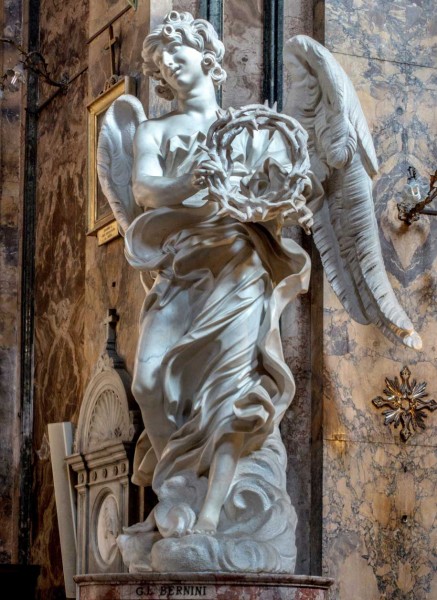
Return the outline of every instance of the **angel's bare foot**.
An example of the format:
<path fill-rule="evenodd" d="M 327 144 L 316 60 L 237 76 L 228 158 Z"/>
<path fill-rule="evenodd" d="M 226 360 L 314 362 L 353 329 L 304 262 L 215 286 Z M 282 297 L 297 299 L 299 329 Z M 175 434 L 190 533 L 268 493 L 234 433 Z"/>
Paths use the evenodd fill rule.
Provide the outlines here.
<path fill-rule="evenodd" d="M 201 514 L 198 519 L 193 529 L 192 533 L 197 534 L 203 534 L 212 535 L 216 534 L 217 530 L 218 519 L 209 518 Z"/>

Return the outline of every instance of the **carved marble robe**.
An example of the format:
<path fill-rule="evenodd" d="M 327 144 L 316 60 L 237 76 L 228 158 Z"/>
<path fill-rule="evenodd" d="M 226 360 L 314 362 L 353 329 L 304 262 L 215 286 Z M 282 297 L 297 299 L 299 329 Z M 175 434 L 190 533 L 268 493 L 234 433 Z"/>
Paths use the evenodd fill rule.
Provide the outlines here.
<path fill-rule="evenodd" d="M 165 480 L 181 472 L 193 469 L 198 475 L 207 474 L 215 448 L 224 435 L 237 431 L 246 433 L 243 456 L 261 447 L 281 419 L 294 394 L 293 378 L 283 359 L 279 328 L 279 318 L 286 304 L 308 288 L 310 258 L 293 240 L 281 239 L 277 221 L 260 224 L 238 222 L 228 217 L 217 216 L 218 203 L 206 199 L 206 191 L 202 191 L 178 206 L 150 209 L 136 219 L 126 233 L 126 256 L 131 265 L 140 270 L 158 274 L 145 300 L 139 327 L 144 327 L 152 311 L 166 311 L 181 289 L 191 288 L 193 294 L 190 314 L 184 315 L 187 331 L 165 354 L 160 373 L 164 390 L 165 413 L 177 427 L 159 463 L 147 439 L 147 429 L 159 427 L 159 423 L 145 423 L 145 430 L 137 446 L 135 481 L 142 485 L 151 485 L 157 492 Z M 268 156 L 287 162 L 285 150 L 275 137 L 271 140 L 265 132 L 259 132 L 254 138 L 243 132 L 234 143 L 234 176 L 241 176 L 250 172 Z M 206 156 L 197 144 L 206 140 L 203 133 L 171 138 L 160 152 L 166 177 L 176 177 L 193 170 Z M 155 342 L 149 339 L 151 350 Z"/>
<path fill-rule="evenodd" d="M 190 300 L 181 336 L 166 349 L 157 374 L 163 389 L 164 416 L 176 427 L 158 461 L 147 434 L 159 431 L 160 423 L 145 421 L 145 430 L 137 443 L 133 481 L 141 485 L 152 485 L 159 501 L 145 522 L 131 527 L 117 539 L 125 561 L 131 571 L 157 569 L 164 563 L 169 570 L 280 571 L 293 572 L 296 556 L 294 529 L 298 521 L 286 490 L 286 455 L 278 425 L 295 392 L 292 374 L 284 361 L 278 322 L 284 307 L 299 294 L 307 291 L 310 269 L 309 256 L 293 240 L 281 239 L 278 222 L 241 223 L 227 216 L 218 215 L 219 206 L 202 191 L 177 206 L 151 209 L 137 217 L 125 234 L 127 260 L 149 278 L 153 272 L 155 279 L 146 297 L 140 320 L 140 328 L 144 333 L 157 312 L 173 315 L 172 305 L 180 294 L 189 290 Z M 206 495 L 208 473 L 216 449 L 226 436 L 237 431 L 243 433 L 243 450 L 214 536 L 189 534 Z M 253 172 L 270 156 L 282 164 L 287 164 L 287 155 L 281 141 L 263 131 L 251 137 L 243 132 L 233 143 L 234 175 L 239 182 L 241 176 Z M 173 137 L 161 151 L 164 176 L 173 177 L 192 171 L 206 157 L 197 144 L 206 138 L 200 133 L 192 136 Z M 163 344 L 162 338 L 154 340 L 145 336 L 147 348 L 138 353 L 137 360 L 145 360 L 156 344 Z"/>

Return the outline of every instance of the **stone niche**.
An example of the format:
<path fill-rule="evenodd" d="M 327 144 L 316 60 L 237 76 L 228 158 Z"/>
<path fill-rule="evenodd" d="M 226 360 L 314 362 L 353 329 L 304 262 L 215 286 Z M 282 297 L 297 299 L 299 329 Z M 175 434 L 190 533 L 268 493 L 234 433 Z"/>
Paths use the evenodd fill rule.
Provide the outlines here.
<path fill-rule="evenodd" d="M 81 408 L 74 446 L 74 453 L 65 460 L 75 474 L 75 485 L 77 492 L 77 559 L 76 570 L 77 574 L 98 573 L 122 573 L 126 570 L 116 543 L 117 536 L 122 532 L 122 528 L 137 522 L 143 518 L 141 489 L 130 483 L 135 442 L 141 427 L 140 416 L 130 392 L 130 379 L 121 360 L 116 356 L 105 353 L 99 360 L 92 378 L 87 388 Z"/>

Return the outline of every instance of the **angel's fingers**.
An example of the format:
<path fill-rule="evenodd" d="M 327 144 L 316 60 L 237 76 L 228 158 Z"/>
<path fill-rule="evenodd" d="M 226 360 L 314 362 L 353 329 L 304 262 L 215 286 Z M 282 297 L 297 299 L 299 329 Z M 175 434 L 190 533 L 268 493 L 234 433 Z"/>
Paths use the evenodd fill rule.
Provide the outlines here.
<path fill-rule="evenodd" d="M 306 215 L 298 219 L 298 221 L 301 227 L 308 233 L 310 229 L 314 226 L 314 222 L 313 217 L 312 215 Z"/>
<path fill-rule="evenodd" d="M 191 179 L 192 185 L 199 189 L 205 187 L 206 183 L 205 182 L 205 177 L 202 175 L 193 174 Z"/>
<path fill-rule="evenodd" d="M 214 172 L 222 172 L 223 170 L 223 168 L 219 165 L 216 163 L 212 161 L 206 161 L 202 162 L 201 168 L 209 169 L 213 171 Z"/>
<path fill-rule="evenodd" d="M 214 173 L 215 172 L 211 169 L 201 168 L 195 170 L 195 174 L 198 175 L 202 176 L 209 175 L 213 175 Z"/>

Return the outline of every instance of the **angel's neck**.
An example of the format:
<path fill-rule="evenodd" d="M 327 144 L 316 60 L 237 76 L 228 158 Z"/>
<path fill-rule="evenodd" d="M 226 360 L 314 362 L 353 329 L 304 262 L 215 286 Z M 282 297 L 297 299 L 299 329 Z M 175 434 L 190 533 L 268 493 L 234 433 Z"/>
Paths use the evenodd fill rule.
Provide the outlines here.
<path fill-rule="evenodd" d="M 184 94 L 178 96 L 178 111 L 185 114 L 194 113 L 206 115 L 217 111 L 219 107 L 216 100 L 215 89 L 213 85 L 200 88 L 195 88 Z"/>

